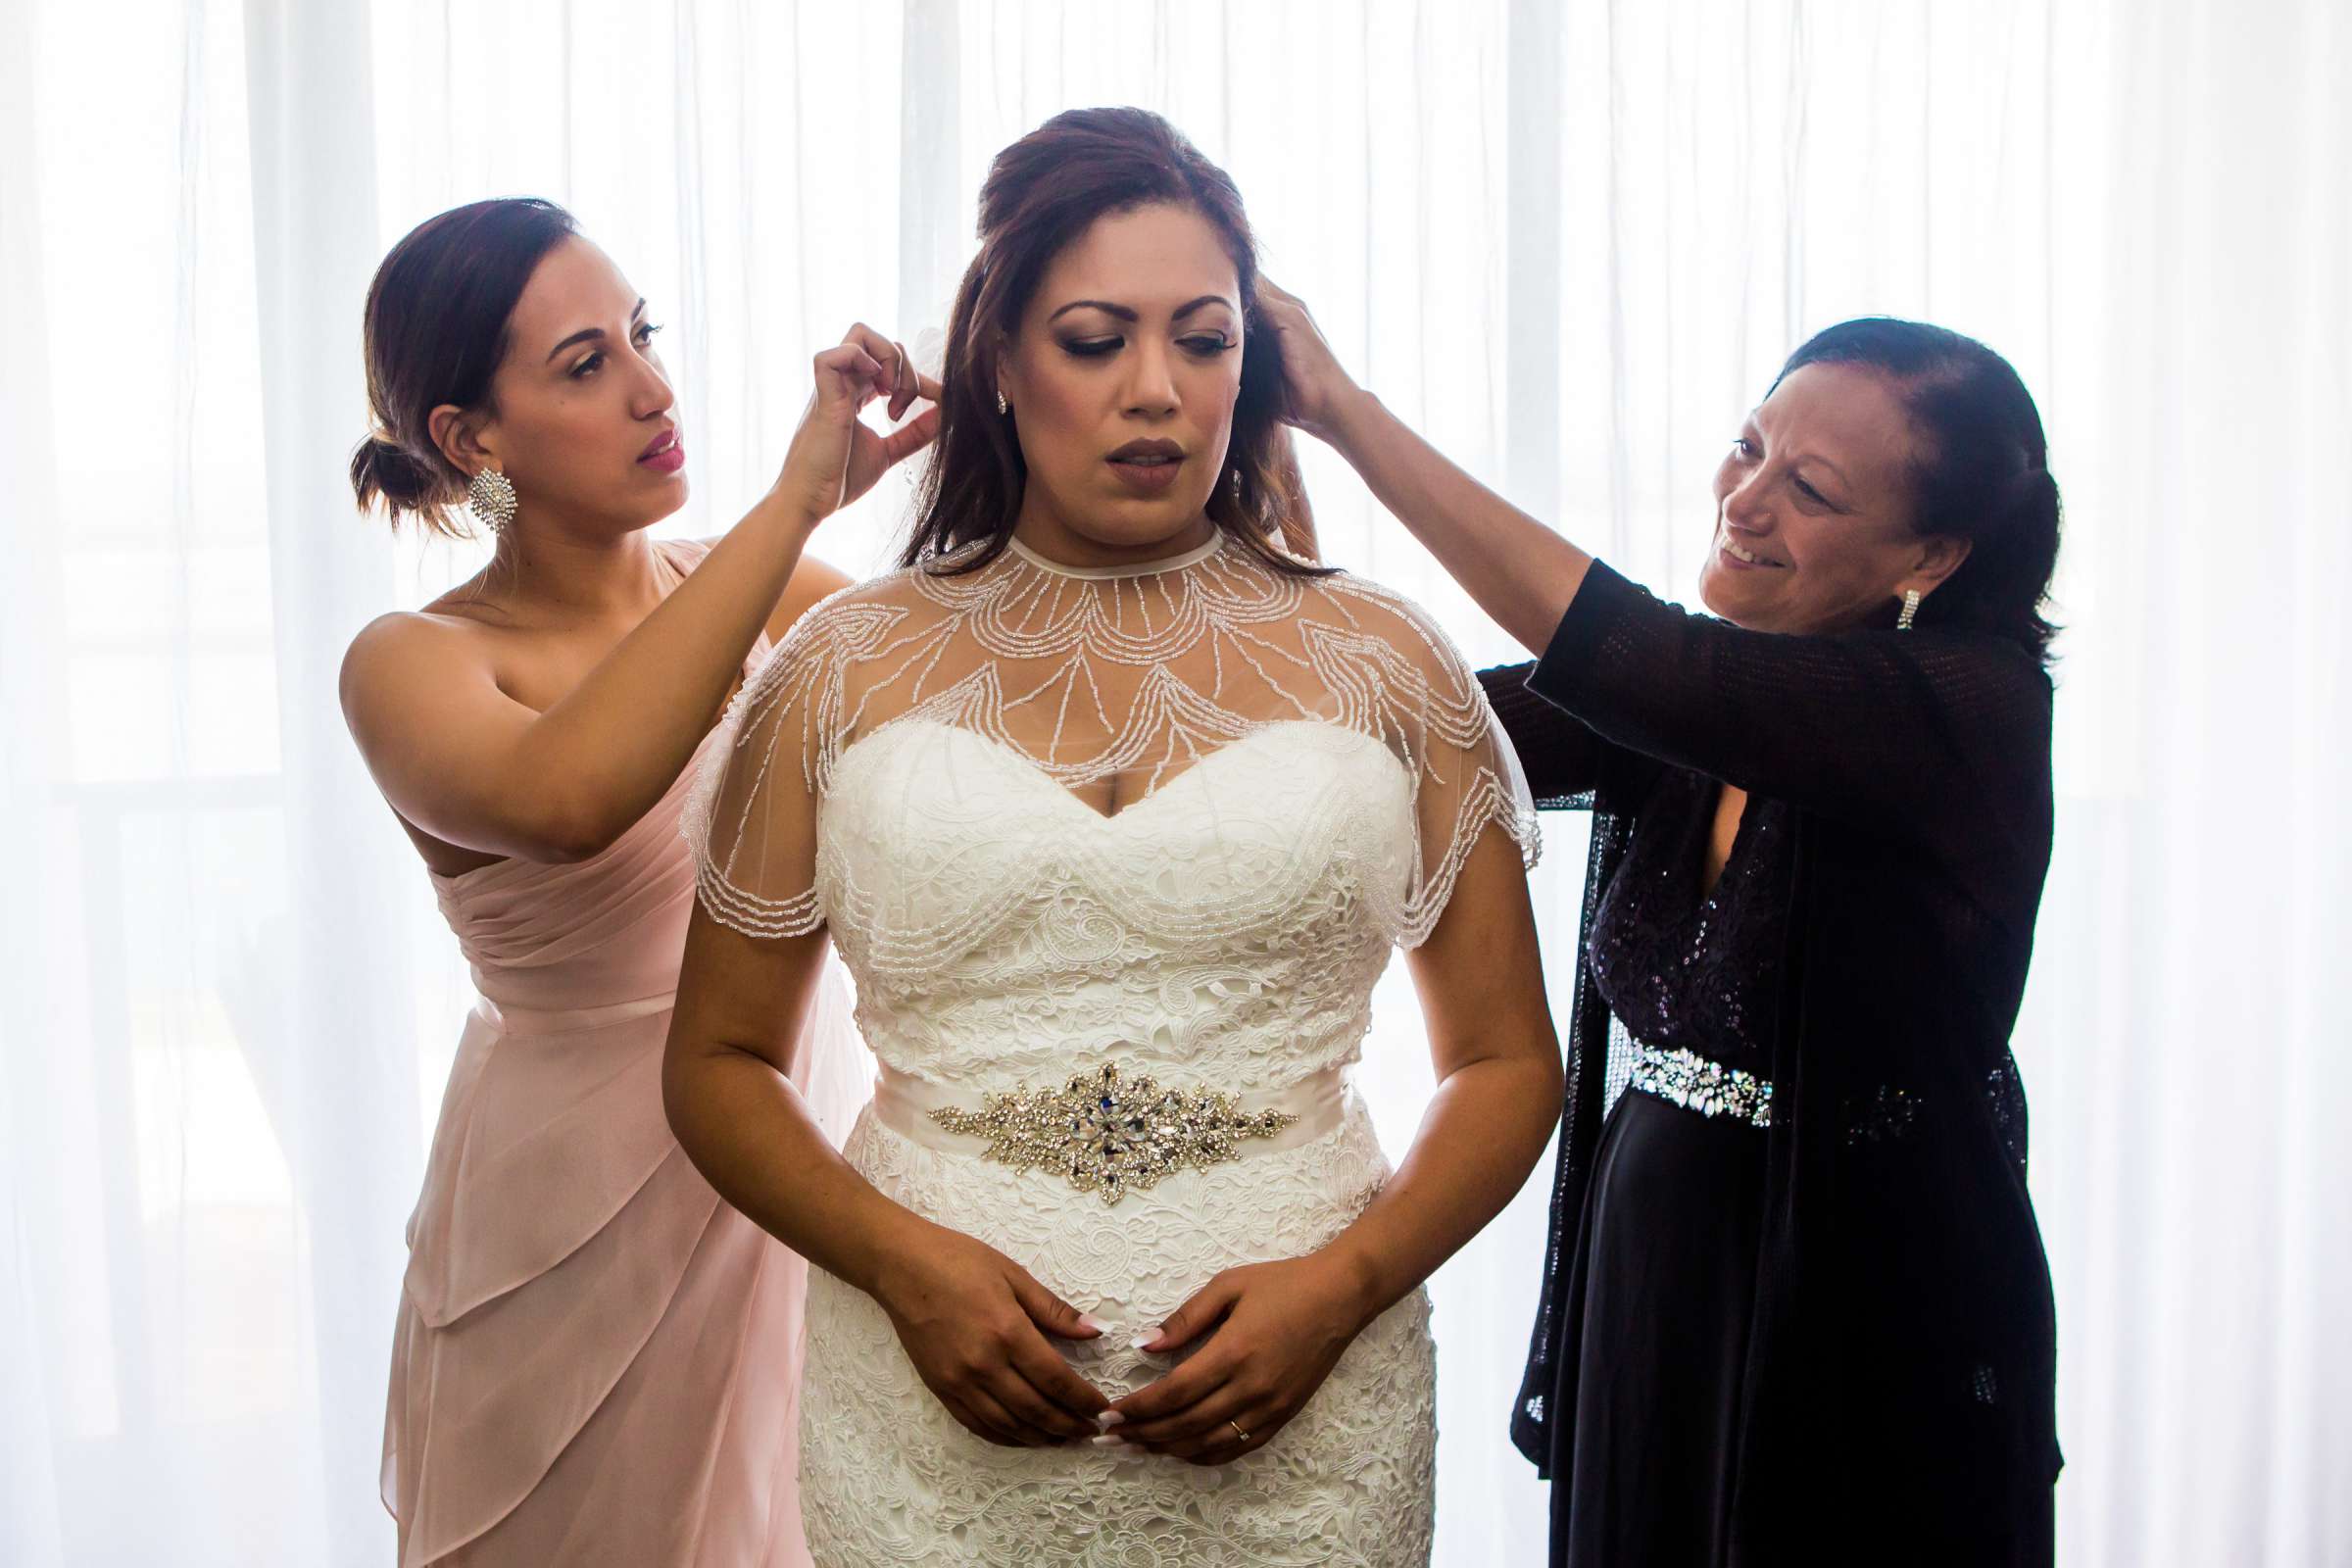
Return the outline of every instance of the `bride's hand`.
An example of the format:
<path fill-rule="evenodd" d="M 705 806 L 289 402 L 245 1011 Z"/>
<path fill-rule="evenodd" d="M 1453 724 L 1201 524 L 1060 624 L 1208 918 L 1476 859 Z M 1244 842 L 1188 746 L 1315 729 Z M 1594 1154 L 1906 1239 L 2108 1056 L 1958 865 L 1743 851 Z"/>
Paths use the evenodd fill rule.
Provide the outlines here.
<path fill-rule="evenodd" d="M 985 1441 L 1006 1446 L 1050 1446 L 1098 1433 L 1095 1417 L 1109 1401 L 1072 1369 L 1044 1338 L 1094 1339 L 1102 1328 L 1049 1291 L 1012 1260 L 969 1236 L 934 1226 L 918 1248 L 903 1248 L 874 1293 L 923 1382 L 960 1424 Z"/>
<path fill-rule="evenodd" d="M 1276 334 L 1284 375 L 1284 417 L 1291 423 L 1326 441 L 1334 440 L 1336 419 L 1346 402 L 1361 391 L 1345 371 L 1302 302 L 1262 275 L 1257 280 L 1256 310 L 1261 325 Z"/>
<path fill-rule="evenodd" d="M 810 526 L 863 495 L 890 466 L 927 446 L 938 430 L 940 384 L 917 370 L 906 349 L 859 323 L 853 325 L 842 344 L 814 356 L 814 387 L 774 486 L 774 493 Z M 886 435 L 862 423 L 858 413 L 876 397 L 887 397 L 887 414 L 895 422 L 920 398 L 933 405 Z"/>
<path fill-rule="evenodd" d="M 1262 1446 L 1301 1409 L 1365 1324 L 1355 1283 L 1325 1258 L 1312 1256 L 1238 1267 L 1218 1274 L 1165 1321 L 1158 1336 L 1140 1347 L 1152 1354 L 1172 1351 L 1209 1333 L 1200 1350 L 1174 1371 L 1111 1404 L 1121 1419 L 1109 1429 L 1124 1444 L 1202 1464 L 1224 1464 Z"/>

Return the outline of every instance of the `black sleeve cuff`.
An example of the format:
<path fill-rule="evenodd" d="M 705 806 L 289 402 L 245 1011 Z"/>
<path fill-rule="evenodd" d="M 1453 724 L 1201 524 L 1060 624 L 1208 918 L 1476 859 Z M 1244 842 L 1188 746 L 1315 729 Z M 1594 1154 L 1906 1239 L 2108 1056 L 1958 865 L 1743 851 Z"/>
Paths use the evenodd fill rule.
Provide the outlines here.
<path fill-rule="evenodd" d="M 1530 690 L 1578 717 L 1589 717 L 1583 710 L 1589 678 L 1601 669 L 1609 640 L 1629 615 L 1639 614 L 1641 606 L 1651 597 L 1601 561 L 1594 560 L 1526 683 Z"/>

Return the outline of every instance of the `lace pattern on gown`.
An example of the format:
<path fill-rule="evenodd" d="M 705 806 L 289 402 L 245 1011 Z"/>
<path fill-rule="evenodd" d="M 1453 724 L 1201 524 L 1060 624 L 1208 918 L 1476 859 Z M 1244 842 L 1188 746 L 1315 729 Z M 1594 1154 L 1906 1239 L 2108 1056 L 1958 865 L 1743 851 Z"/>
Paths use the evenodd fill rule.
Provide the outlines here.
<path fill-rule="evenodd" d="M 1017 544 L 974 573 L 954 569 L 976 549 L 840 592 L 808 613 L 733 706 L 688 808 L 687 834 L 698 850 L 699 893 L 716 919 L 754 936 L 801 935 L 824 921 L 810 835 L 780 832 L 797 813 L 779 791 L 822 801 L 849 750 L 897 720 L 926 720 L 990 741 L 1074 793 L 1110 781 L 1127 803 L 1145 799 L 1229 743 L 1287 719 L 1326 724 L 1377 741 L 1401 764 L 1419 823 L 1408 881 L 1379 914 L 1401 947 L 1425 940 L 1472 845 L 1488 823 L 1501 823 L 1533 864 L 1541 837 L 1524 781 L 1478 684 L 1445 635 L 1409 600 L 1349 574 L 1305 579 L 1279 573 L 1222 537 L 1154 570 L 1096 573 L 1052 564 Z"/>
<path fill-rule="evenodd" d="M 906 570 L 842 593 L 813 612 L 734 705 L 687 811 L 706 909 L 755 937 L 827 929 L 858 984 L 858 1022 L 878 1059 L 969 1096 L 1054 1082 L 1109 1060 L 1172 1086 L 1269 1091 L 1354 1059 L 1370 1023 L 1369 995 L 1394 952 L 1429 937 L 1470 853 L 1493 830 L 1531 863 L 1538 846 L 1532 805 L 1479 685 L 1428 617 L 1398 596 L 1350 576 L 1291 577 L 1224 539 L 1154 567 L 1086 574 L 1013 551 L 965 575 Z M 1366 1330 L 1298 1417 L 1242 1461 L 1216 1468 L 1089 1446 L 1007 1450 L 971 1438 L 922 1386 L 876 1303 L 821 1274 L 811 1279 L 803 1418 L 804 1502 L 816 1560 L 830 1564 L 1426 1564 L 1434 1499 L 1434 1371 L 1426 1297 L 1416 1292 Z M 1315 1250 L 1361 1212 L 1390 1173 L 1362 1104 L 1352 1097 L 1337 1130 L 1304 1145 L 1171 1176 L 1111 1208 L 1059 1181 L 911 1143 L 865 1115 L 844 1153 L 887 1197 L 1010 1255 L 1111 1331 L 1063 1353 L 1114 1396 L 1165 1369 L 1129 1346 L 1222 1268 Z"/>

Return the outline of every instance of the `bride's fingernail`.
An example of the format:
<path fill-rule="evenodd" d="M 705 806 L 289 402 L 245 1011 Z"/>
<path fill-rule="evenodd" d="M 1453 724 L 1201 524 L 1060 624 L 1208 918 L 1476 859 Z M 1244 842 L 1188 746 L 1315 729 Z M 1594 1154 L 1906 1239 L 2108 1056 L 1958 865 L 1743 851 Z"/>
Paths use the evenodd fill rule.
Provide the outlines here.
<path fill-rule="evenodd" d="M 1092 1446 L 1125 1446 L 1125 1441 L 1123 1437 L 1115 1433 L 1104 1433 L 1088 1440 Z"/>
<path fill-rule="evenodd" d="M 1152 1344 L 1156 1340 L 1157 1336 L 1153 1335 L 1142 1335 L 1134 1338 L 1131 1342 L 1132 1348 L 1138 1350 L 1148 1350 Z"/>
<path fill-rule="evenodd" d="M 1104 1431 L 1122 1424 L 1126 1419 L 1123 1412 L 1113 1409 L 1107 1409 L 1097 1414 L 1093 1419 L 1098 1428 Z"/>
<path fill-rule="evenodd" d="M 1092 1330 L 1098 1334 L 1108 1332 L 1108 1325 L 1091 1315 L 1081 1315 L 1078 1321 L 1081 1327 Z"/>

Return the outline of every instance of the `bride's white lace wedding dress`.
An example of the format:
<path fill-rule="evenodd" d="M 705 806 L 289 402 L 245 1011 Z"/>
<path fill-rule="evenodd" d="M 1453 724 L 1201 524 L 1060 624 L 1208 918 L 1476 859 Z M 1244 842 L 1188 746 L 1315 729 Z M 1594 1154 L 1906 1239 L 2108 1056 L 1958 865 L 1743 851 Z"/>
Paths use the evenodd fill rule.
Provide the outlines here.
<path fill-rule="evenodd" d="M 1114 1397 L 1167 1369 L 1130 1346 L 1220 1269 L 1317 1250 L 1368 1203 L 1390 1169 L 1344 1073 L 1367 1032 L 1369 996 L 1392 952 L 1430 934 L 1469 851 L 1490 830 L 1536 854 L 1533 808 L 1477 681 L 1422 612 L 1352 575 L 1288 575 L 1223 535 L 1181 558 L 1116 570 L 1066 568 L 1018 546 L 960 575 L 916 567 L 843 592 L 809 614 L 736 704 L 688 811 L 706 908 L 733 928 L 770 937 L 827 926 L 858 984 L 858 1016 L 882 1077 L 844 1152 L 885 1196 L 1003 1250 L 1113 1332 L 1064 1349 L 1078 1370 Z M 812 1552 L 822 1565 L 1425 1564 L 1434 1511 L 1434 1365 L 1426 1298 L 1418 1291 L 1369 1327 L 1298 1416 L 1258 1450 L 1220 1468 L 1086 1444 L 1035 1450 L 991 1446 L 962 1430 L 922 1385 L 876 1302 L 812 1271 L 803 1404 L 803 1501 Z"/>

